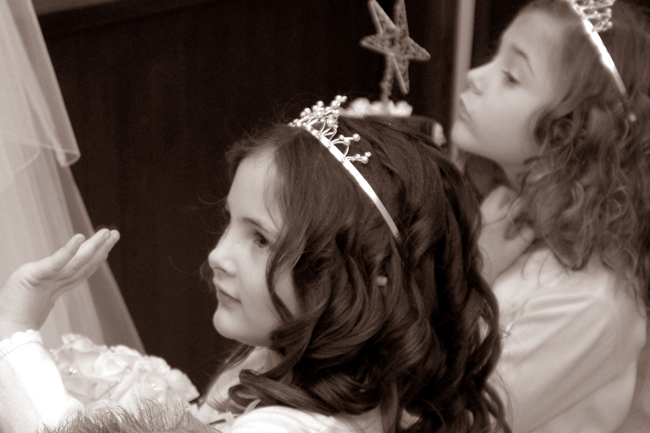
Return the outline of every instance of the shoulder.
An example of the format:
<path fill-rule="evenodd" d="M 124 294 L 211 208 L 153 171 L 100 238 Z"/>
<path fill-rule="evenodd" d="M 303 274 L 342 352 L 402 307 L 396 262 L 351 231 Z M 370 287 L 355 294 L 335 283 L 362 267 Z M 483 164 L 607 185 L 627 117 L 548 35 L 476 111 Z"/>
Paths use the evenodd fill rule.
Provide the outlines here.
<path fill-rule="evenodd" d="M 228 433 L 256 433 L 262 431 L 266 433 L 305 433 L 326 432 L 349 433 L 366 432 L 379 433 L 383 432 L 380 416 L 377 411 L 372 411 L 367 414 L 354 417 L 336 416 L 330 416 L 279 406 L 270 406 L 257 409 L 239 417 L 232 425 Z"/>
<path fill-rule="evenodd" d="M 500 323 L 504 330 L 503 349 L 498 365 L 497 387 L 507 392 L 513 410 L 515 430 L 528 430 L 552 421 L 561 413 L 566 421 L 583 408 L 598 412 L 602 406 L 612 410 L 634 389 L 634 381 L 627 380 L 626 372 L 634 369 L 639 352 L 646 340 L 646 317 L 642 306 L 638 306 L 631 286 L 602 264 L 596 256 L 585 268 L 578 270 L 566 270 L 547 248 L 526 254 L 496 280 L 494 287 L 500 305 Z M 620 391 L 612 392 L 607 386 L 615 386 Z"/>
<path fill-rule="evenodd" d="M 499 301 L 502 327 L 513 334 L 510 342 L 547 344 L 553 340 L 568 350 L 585 350 L 584 345 L 601 348 L 603 355 L 637 353 L 645 341 L 646 319 L 643 306 L 637 305 L 632 285 L 618 277 L 614 271 L 605 267 L 596 256 L 581 270 L 566 270 L 549 249 L 541 249 L 525 255 L 495 281 L 494 289 Z"/>
<path fill-rule="evenodd" d="M 583 269 L 571 270 L 565 268 L 549 249 L 543 248 L 523 255 L 513 266 L 500 275 L 494 283 L 494 290 L 503 311 L 520 308 L 523 303 L 538 303 L 547 307 L 562 305 L 571 305 L 582 310 L 596 310 L 607 316 L 616 315 L 643 308 L 637 308 L 633 287 L 627 282 L 618 277 L 614 271 L 604 266 L 596 255 Z"/>

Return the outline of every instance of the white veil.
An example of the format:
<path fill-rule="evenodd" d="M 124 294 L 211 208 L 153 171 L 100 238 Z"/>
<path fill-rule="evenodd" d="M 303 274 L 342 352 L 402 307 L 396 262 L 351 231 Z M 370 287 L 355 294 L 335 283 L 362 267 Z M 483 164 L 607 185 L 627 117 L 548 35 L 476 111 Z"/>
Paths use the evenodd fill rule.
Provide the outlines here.
<path fill-rule="evenodd" d="M 0 0 L 0 258 L 0 283 L 6 280 L 10 273 L 23 263 L 43 258 L 62 246 L 75 233 L 92 234 L 93 228 L 68 166 L 79 158 L 79 151 L 34 9 L 30 0 Z M 56 347 L 61 344 L 60 335 L 71 332 L 84 334 L 99 344 L 125 344 L 143 352 L 142 344 L 116 283 L 106 264 L 96 274 L 80 287 L 62 296 L 51 313 L 41 331 L 47 347 Z"/>

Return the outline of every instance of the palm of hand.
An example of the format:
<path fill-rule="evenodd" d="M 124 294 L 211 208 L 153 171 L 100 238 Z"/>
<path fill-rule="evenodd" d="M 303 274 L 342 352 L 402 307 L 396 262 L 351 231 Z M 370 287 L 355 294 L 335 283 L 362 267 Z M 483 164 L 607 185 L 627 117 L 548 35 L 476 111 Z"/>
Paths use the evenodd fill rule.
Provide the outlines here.
<path fill-rule="evenodd" d="M 7 281 L 0 289 L 0 338 L 8 338 L 15 332 L 40 328 L 46 319 L 59 296 L 75 287 L 91 275 L 107 257 L 108 253 L 119 239 L 119 233 L 115 231 L 101 230 L 85 242 L 83 235 L 76 235 L 67 244 L 52 255 L 41 260 L 24 264 L 11 274 Z"/>

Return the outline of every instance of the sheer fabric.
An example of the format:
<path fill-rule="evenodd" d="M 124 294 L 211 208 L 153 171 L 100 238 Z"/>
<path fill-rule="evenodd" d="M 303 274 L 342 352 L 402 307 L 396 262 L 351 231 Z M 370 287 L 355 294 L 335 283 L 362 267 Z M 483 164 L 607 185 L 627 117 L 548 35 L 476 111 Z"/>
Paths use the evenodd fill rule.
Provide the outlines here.
<path fill-rule="evenodd" d="M 79 158 L 79 151 L 35 13 L 30 0 L 0 0 L 0 116 L 0 258 L 0 282 L 5 281 L 11 272 L 23 263 L 43 258 L 62 246 L 75 233 L 92 234 L 93 228 L 68 166 Z M 48 318 L 41 331 L 47 348 L 61 345 L 60 335 L 71 332 L 87 335 L 99 344 L 125 344 L 142 351 L 143 347 L 116 283 L 108 267 L 104 265 L 95 275 L 80 287 L 62 296 Z"/>

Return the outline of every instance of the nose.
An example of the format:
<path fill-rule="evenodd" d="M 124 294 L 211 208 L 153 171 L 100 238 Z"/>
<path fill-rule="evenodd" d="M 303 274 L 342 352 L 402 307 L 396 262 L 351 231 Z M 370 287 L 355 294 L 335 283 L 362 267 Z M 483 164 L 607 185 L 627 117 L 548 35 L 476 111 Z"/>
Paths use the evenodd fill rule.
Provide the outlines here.
<path fill-rule="evenodd" d="M 489 63 L 480 66 L 472 69 L 468 72 L 468 84 L 471 91 L 479 95 L 483 90 L 483 86 L 484 87 L 482 78 L 484 74 L 488 67 Z"/>
<path fill-rule="evenodd" d="M 228 227 L 219 240 L 215 248 L 210 253 L 208 257 L 208 263 L 215 273 L 215 275 L 224 274 L 230 276 L 236 275 L 236 263 L 233 256 L 233 240 Z"/>

